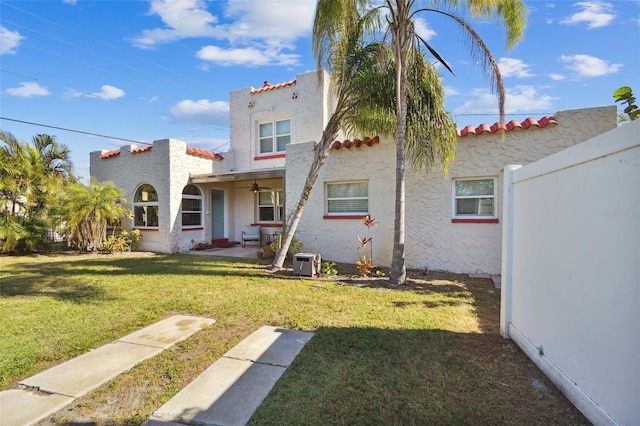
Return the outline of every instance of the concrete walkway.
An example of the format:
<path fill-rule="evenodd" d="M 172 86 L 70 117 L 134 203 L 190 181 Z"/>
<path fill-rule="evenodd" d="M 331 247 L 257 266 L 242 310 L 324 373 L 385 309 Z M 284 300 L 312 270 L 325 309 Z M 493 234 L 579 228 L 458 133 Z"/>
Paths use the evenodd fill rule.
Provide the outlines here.
<path fill-rule="evenodd" d="M 256 331 L 230 350 L 164 405 L 154 412 L 151 418 L 145 422 L 144 426 L 165 426 L 191 424 L 226 426 L 245 425 L 281 376 L 308 341 L 313 337 L 313 333 L 264 326 Z M 215 324 L 214 319 L 180 315 L 168 318 L 43 372 L 21 381 L 20 388 L 0 392 L 0 426 L 19 426 L 32 425 L 64 408 L 75 400 L 105 383 L 144 360 L 154 356 L 178 342 L 185 339 L 204 326 Z"/>
<path fill-rule="evenodd" d="M 187 424 L 226 426 L 245 425 L 276 383 L 308 341 L 313 337 L 313 333 L 264 326 L 253 333 L 224 355 L 174 397 L 153 413 L 152 417 L 142 426 L 180 426 Z"/>
<path fill-rule="evenodd" d="M 20 388 L 0 392 L 0 426 L 20 426 L 33 424 L 64 408 L 75 400 L 133 367 L 142 361 L 154 356 L 178 342 L 185 339 L 203 327 L 216 323 L 212 319 L 190 316 L 176 315 L 128 335 L 116 341 L 89 352 L 24 380 L 20 382 Z"/>

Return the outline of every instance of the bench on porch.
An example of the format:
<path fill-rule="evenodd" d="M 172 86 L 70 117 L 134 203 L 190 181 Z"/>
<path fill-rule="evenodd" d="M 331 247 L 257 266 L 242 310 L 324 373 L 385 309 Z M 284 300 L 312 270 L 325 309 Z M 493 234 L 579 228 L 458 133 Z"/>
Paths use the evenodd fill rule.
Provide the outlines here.
<path fill-rule="evenodd" d="M 242 232 L 241 241 L 242 247 L 245 247 L 247 241 L 256 241 L 260 247 L 261 243 L 261 225 L 249 225 L 251 226 L 246 226 Z"/>

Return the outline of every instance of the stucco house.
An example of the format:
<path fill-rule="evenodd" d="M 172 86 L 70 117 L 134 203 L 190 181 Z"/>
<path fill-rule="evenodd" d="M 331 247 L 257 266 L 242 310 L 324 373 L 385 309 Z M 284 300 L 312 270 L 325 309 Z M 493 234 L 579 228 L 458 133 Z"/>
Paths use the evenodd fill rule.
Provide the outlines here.
<path fill-rule="evenodd" d="M 126 226 L 142 230 L 142 249 L 159 252 L 182 252 L 191 250 L 196 243 L 225 239 L 239 242 L 245 225 L 260 224 L 264 242 L 281 228 L 287 212 L 295 207 L 314 155 L 314 149 L 335 105 L 329 74 L 312 72 L 299 75 L 292 81 L 234 90 L 230 97 L 230 148 L 228 152 L 216 153 L 187 146 L 184 142 L 173 139 L 158 140 L 147 146 L 128 145 L 113 151 L 91 152 L 91 176 L 100 181 L 110 181 L 123 189 L 135 216 Z M 440 169 L 418 173 L 408 169 L 406 185 L 406 254 L 408 267 L 464 273 L 500 274 L 501 264 L 502 175 L 504 167 L 511 164 L 527 164 L 617 127 L 616 106 L 607 106 L 557 112 L 553 116 L 509 122 L 505 127 L 485 125 L 460 129 L 455 158 L 446 177 Z M 393 137 L 363 135 L 361 139 L 347 140 L 342 134 L 335 144 L 312 192 L 296 235 L 308 251 L 321 253 L 323 260 L 354 262 L 357 257 L 357 236 L 366 232 L 359 219 L 368 214 L 380 222 L 371 231 L 375 264 L 382 267 L 391 265 L 394 210 L 395 153 Z"/>

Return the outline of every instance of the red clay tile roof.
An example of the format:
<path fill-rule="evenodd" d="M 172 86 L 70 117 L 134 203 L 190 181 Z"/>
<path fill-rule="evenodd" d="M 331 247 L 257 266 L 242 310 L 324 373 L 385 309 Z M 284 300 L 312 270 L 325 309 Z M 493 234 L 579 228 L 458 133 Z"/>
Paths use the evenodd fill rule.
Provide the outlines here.
<path fill-rule="evenodd" d="M 224 158 L 220 154 L 210 151 L 202 150 L 204 149 L 194 148 L 187 146 L 187 154 L 207 158 L 218 160 L 223 160 Z M 109 151 L 99 157 L 103 159 L 112 157 L 120 155 L 120 149 Z M 131 153 L 137 153 L 149 151 L 154 147 L 150 145 L 143 147 L 137 147 L 130 150 Z"/>
<path fill-rule="evenodd" d="M 113 150 L 105 152 L 106 153 L 101 154 L 100 158 L 104 159 L 120 155 L 120 149 L 116 149 L 118 150 Z"/>
<path fill-rule="evenodd" d="M 149 151 L 154 147 L 152 145 L 148 145 L 148 146 L 132 148 L 130 151 L 130 153 L 137 153 Z"/>
<path fill-rule="evenodd" d="M 342 141 L 337 141 L 333 142 L 331 148 L 337 150 L 344 148 L 349 149 L 353 147 L 358 148 L 362 146 L 362 145 L 371 146 L 379 143 L 379 136 L 375 136 L 374 138 L 365 137 L 364 139 L 354 139 L 353 141 L 349 140 Z"/>
<path fill-rule="evenodd" d="M 218 160 L 223 160 L 224 158 L 219 154 L 214 152 L 201 149 L 197 148 L 194 148 L 187 146 L 187 154 L 202 157 Z"/>
<path fill-rule="evenodd" d="M 275 85 L 267 81 L 265 81 L 262 87 L 255 89 L 257 88 L 251 88 L 250 94 L 255 94 L 264 92 L 285 87 L 292 86 L 296 84 L 296 80 L 291 80 L 289 81 L 275 84 Z"/>
<path fill-rule="evenodd" d="M 550 116 L 545 116 L 538 120 L 530 117 L 521 122 L 514 120 L 510 121 L 506 125 L 502 125 L 498 122 L 491 125 L 484 123 L 476 127 L 470 125 L 458 130 L 458 137 L 464 137 L 468 135 L 479 135 L 485 133 L 495 133 L 501 130 L 508 132 L 517 129 L 522 129 L 524 130 L 534 126 L 541 128 L 547 127 L 549 125 L 553 124 L 557 125 L 558 124 L 554 117 Z"/>

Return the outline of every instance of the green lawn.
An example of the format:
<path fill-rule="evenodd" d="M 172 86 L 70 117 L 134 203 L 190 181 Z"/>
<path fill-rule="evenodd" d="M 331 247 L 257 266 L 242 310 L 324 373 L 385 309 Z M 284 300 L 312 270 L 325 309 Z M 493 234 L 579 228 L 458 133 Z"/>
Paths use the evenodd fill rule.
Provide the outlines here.
<path fill-rule="evenodd" d="M 270 274 L 259 261 L 188 255 L 133 254 L 117 256 L 87 255 L 0 257 L 0 388 L 11 389 L 21 379 L 111 341 L 172 314 L 188 314 L 211 317 L 218 322 L 80 399 L 71 407 L 50 418 L 48 422 L 91 422 L 101 424 L 141 424 L 148 416 L 229 349 L 264 324 L 316 333 L 253 417 L 254 425 L 336 424 L 589 424 L 574 407 L 559 393 L 514 344 L 498 335 L 499 293 L 489 281 L 448 274 L 414 274 L 407 289 L 388 289 L 382 281 L 361 282 L 342 275 L 337 281 L 293 278 L 289 273 Z M 339 273 L 347 272 L 347 265 L 340 265 Z"/>

